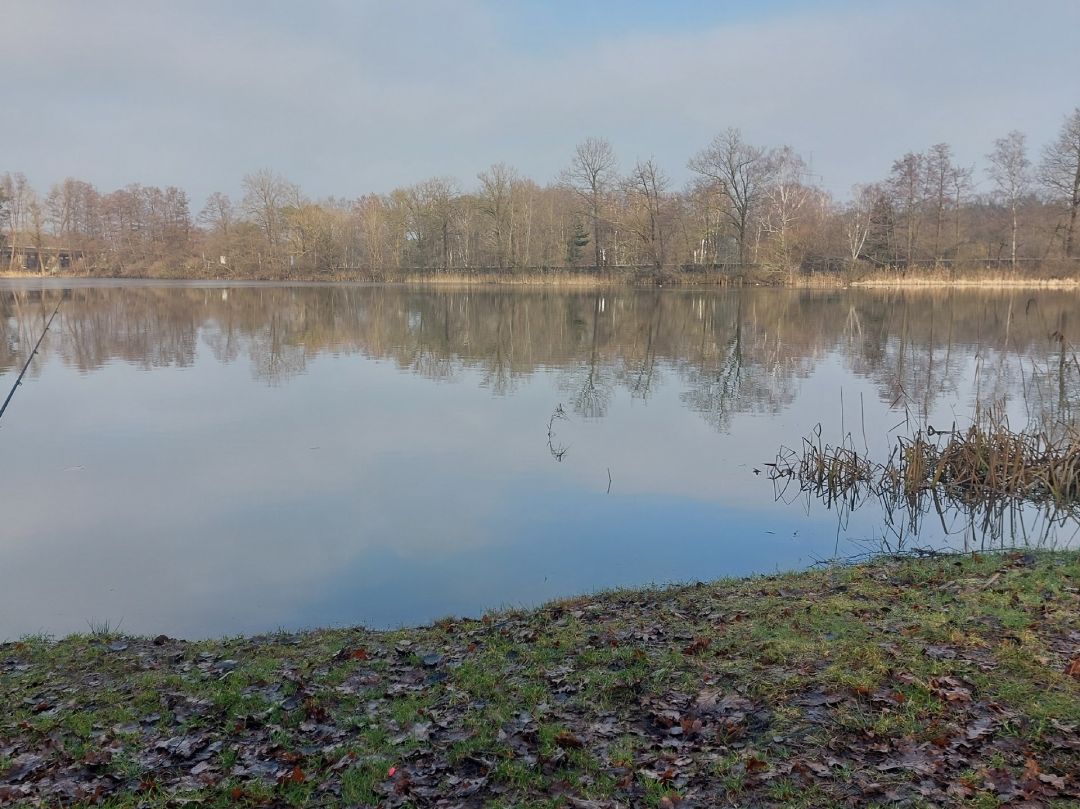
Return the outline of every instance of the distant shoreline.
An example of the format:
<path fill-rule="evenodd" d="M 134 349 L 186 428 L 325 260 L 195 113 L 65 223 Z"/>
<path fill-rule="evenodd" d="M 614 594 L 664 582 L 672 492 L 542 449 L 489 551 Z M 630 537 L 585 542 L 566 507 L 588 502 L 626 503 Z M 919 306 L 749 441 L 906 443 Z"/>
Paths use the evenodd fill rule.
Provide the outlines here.
<path fill-rule="evenodd" d="M 337 275 L 266 277 L 249 277 L 133 274 L 129 275 L 102 275 L 46 274 L 0 271 L 0 280 L 40 280 L 53 282 L 140 281 L 229 284 L 268 283 L 320 283 L 324 284 L 363 283 L 402 285 L 478 286 L 487 285 L 595 288 L 624 287 L 738 287 L 817 288 L 834 289 L 854 287 L 868 288 L 1001 289 L 1080 289 L 1080 277 L 1035 278 L 1004 275 L 981 277 L 974 275 L 948 276 L 922 273 L 901 274 L 877 273 L 849 277 L 834 275 L 785 276 L 769 275 L 725 275 L 713 272 L 620 269 L 598 273 L 589 270 L 575 271 L 537 269 L 533 270 L 381 273 L 354 273 Z"/>

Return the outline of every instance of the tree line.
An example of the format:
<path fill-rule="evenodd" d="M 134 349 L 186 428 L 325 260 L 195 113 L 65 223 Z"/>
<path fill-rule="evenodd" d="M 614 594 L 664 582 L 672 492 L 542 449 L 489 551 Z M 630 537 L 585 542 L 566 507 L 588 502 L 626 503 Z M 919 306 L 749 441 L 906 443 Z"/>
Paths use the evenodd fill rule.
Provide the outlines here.
<path fill-rule="evenodd" d="M 687 161 L 693 179 L 678 189 L 655 159 L 642 160 L 622 172 L 611 142 L 591 137 L 579 144 L 557 179 L 542 186 L 501 162 L 481 171 L 469 188 L 450 177 L 435 177 L 388 193 L 315 200 L 274 170 L 246 174 L 238 199 L 217 191 L 196 214 L 184 189 L 134 185 L 104 193 L 85 181 L 69 178 L 42 193 L 17 171 L 0 175 L 0 255 L 9 271 L 69 272 L 101 275 L 298 278 L 380 277 L 413 272 L 521 271 L 554 268 L 606 271 L 625 268 L 717 270 L 789 279 L 799 274 L 857 272 L 873 269 L 900 272 L 922 267 L 1052 274 L 1075 273 L 1080 255 L 1080 106 L 1065 117 L 1056 139 L 1033 151 L 1019 130 L 993 141 L 983 171 L 958 163 L 947 142 L 897 157 L 886 177 L 854 187 L 848 200 L 836 200 L 795 149 L 751 144 L 738 129 L 726 129 Z"/>

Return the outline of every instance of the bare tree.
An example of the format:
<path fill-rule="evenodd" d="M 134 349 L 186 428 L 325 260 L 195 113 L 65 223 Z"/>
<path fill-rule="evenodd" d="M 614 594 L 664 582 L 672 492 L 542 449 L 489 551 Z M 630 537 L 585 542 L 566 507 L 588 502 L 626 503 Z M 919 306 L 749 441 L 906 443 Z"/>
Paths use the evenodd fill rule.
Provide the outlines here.
<path fill-rule="evenodd" d="M 10 219 L 10 202 L 8 198 L 6 189 L 2 183 L 0 183 L 0 249 L 4 246 L 7 236 L 4 231 Z"/>
<path fill-rule="evenodd" d="M 888 187 L 892 195 L 896 209 L 900 215 L 905 227 L 905 249 L 904 262 L 910 267 L 914 262 L 920 227 L 922 219 L 925 181 L 925 159 L 923 155 L 909 152 L 894 162 L 888 182 Z"/>
<path fill-rule="evenodd" d="M 237 259 L 233 236 L 238 214 L 229 196 L 220 192 L 214 192 L 208 198 L 196 221 L 205 230 L 206 238 L 205 249 L 210 251 L 212 258 L 207 258 L 204 252 L 204 260 L 218 265 L 220 272 L 229 272 L 235 265 Z"/>
<path fill-rule="evenodd" d="M 1019 131 L 1013 130 L 1005 136 L 995 140 L 993 151 L 987 155 L 990 165 L 987 170 L 996 187 L 996 194 L 1009 209 L 1011 218 L 1010 239 L 1010 264 L 1015 269 L 1017 254 L 1018 215 L 1020 203 L 1028 191 L 1030 184 L 1030 163 L 1026 154 L 1026 136 Z"/>
<path fill-rule="evenodd" d="M 605 139 L 589 137 L 575 148 L 575 153 L 570 166 L 563 174 L 563 181 L 572 188 L 586 205 L 591 225 L 596 269 L 603 265 L 604 251 L 601 242 L 601 226 L 606 195 L 615 179 L 616 161 L 612 145 Z"/>
<path fill-rule="evenodd" d="M 513 261 L 516 266 L 528 267 L 532 265 L 533 234 L 537 205 L 537 198 L 540 192 L 539 186 L 531 179 L 515 178 L 511 185 L 511 193 Z"/>
<path fill-rule="evenodd" d="M 7 211 L 8 241 L 12 248 L 9 260 L 9 271 L 14 269 L 17 241 L 17 235 L 28 227 L 31 206 L 37 195 L 29 184 L 25 175 L 20 172 L 13 173 L 6 173 L 0 181 L 0 186 L 7 201 Z"/>
<path fill-rule="evenodd" d="M 924 158 L 925 164 L 926 198 L 933 216 L 934 232 L 932 251 L 934 261 L 939 262 L 942 257 L 942 238 L 945 225 L 945 215 L 951 200 L 952 182 L 955 171 L 952 161 L 952 150 L 948 143 L 938 143 L 930 148 Z"/>
<path fill-rule="evenodd" d="M 776 172 L 776 159 L 772 151 L 744 143 L 740 130 L 730 128 L 715 137 L 709 145 L 689 161 L 688 167 L 716 186 L 728 204 L 724 206 L 725 214 L 735 231 L 740 263 L 746 265 L 749 257 L 748 233 L 752 215 L 756 215 L 766 196 L 769 185 Z"/>
<path fill-rule="evenodd" d="M 159 213 L 160 241 L 171 248 L 172 258 L 183 255 L 190 239 L 192 226 L 189 201 L 186 191 L 174 186 L 169 186 L 162 191 L 156 188 L 152 189 L 160 203 Z"/>
<path fill-rule="evenodd" d="M 774 179 L 767 189 L 765 211 L 762 223 L 764 231 L 772 235 L 775 241 L 776 255 L 782 268 L 792 274 L 797 265 L 792 256 L 791 233 L 803 210 L 816 191 L 809 183 L 809 172 L 804 160 L 789 147 L 785 146 L 774 152 Z"/>
<path fill-rule="evenodd" d="M 1056 140 L 1045 147 L 1040 167 L 1039 177 L 1044 187 L 1055 197 L 1064 202 L 1067 210 L 1067 221 L 1065 237 L 1065 256 L 1072 258 L 1076 252 L 1076 229 L 1080 208 L 1080 107 L 1077 107 L 1065 120 Z"/>
<path fill-rule="evenodd" d="M 356 220 L 368 269 L 374 272 L 384 268 L 388 230 L 386 210 L 382 199 L 377 194 L 359 198 L 354 205 L 353 215 Z"/>
<path fill-rule="evenodd" d="M 418 265 L 426 267 L 439 267 L 447 270 L 452 265 L 452 247 L 451 232 L 454 221 L 454 201 L 457 194 L 455 183 L 452 179 L 435 177 L 405 188 L 405 202 L 411 221 L 412 229 L 416 235 L 418 253 Z"/>
<path fill-rule="evenodd" d="M 852 200 L 843 215 L 844 232 L 852 269 L 855 267 L 861 255 L 872 227 L 872 216 L 875 206 L 884 193 L 880 186 L 870 185 L 866 186 L 857 186 L 853 189 Z"/>
<path fill-rule="evenodd" d="M 320 214 L 319 206 L 315 205 L 306 197 L 298 186 L 293 186 L 288 190 L 282 213 L 285 240 L 291 265 L 303 268 L 310 262 L 311 268 L 317 265 L 316 236 Z"/>
<path fill-rule="evenodd" d="M 498 163 L 477 174 L 481 184 L 481 201 L 480 210 L 490 221 L 491 233 L 495 246 L 497 265 L 501 268 L 505 268 L 512 253 L 512 187 L 517 178 L 516 171 L 504 163 Z"/>
<path fill-rule="evenodd" d="M 241 182 L 245 193 L 242 204 L 244 210 L 260 228 L 263 234 L 268 257 L 271 263 L 275 263 L 284 228 L 284 206 L 294 194 L 294 186 L 280 175 L 268 169 L 264 169 L 245 176 Z"/>
<path fill-rule="evenodd" d="M 45 203 L 48 218 L 53 227 L 54 235 L 63 240 L 71 233 L 73 223 L 75 203 L 72 185 L 74 181 L 70 180 L 54 185 L 50 190 Z"/>
<path fill-rule="evenodd" d="M 625 189 L 629 204 L 625 224 L 641 241 L 652 264 L 658 269 L 663 266 L 665 258 L 665 224 L 662 214 L 669 182 L 663 171 L 659 168 L 654 159 L 638 161 L 625 183 Z"/>
<path fill-rule="evenodd" d="M 198 217 L 198 223 L 227 238 L 236 218 L 236 212 L 233 204 L 228 195 L 220 192 L 214 192 L 209 197 Z"/>
<path fill-rule="evenodd" d="M 46 231 L 46 211 L 45 206 L 35 193 L 29 204 L 29 218 L 31 242 L 35 252 L 39 273 L 44 275 L 51 265 L 47 256 Z"/>
<path fill-rule="evenodd" d="M 450 178 L 443 177 L 430 179 L 424 185 L 425 195 L 429 201 L 432 214 L 437 228 L 441 251 L 441 266 L 448 271 L 453 263 L 453 256 L 451 244 L 452 226 L 454 219 L 454 201 L 458 194 L 456 181 Z"/>
<path fill-rule="evenodd" d="M 958 254 L 962 243 L 961 232 L 963 205 L 965 197 L 971 192 L 973 186 L 974 166 L 963 167 L 954 165 L 950 177 L 950 184 L 952 200 L 954 211 L 954 254 Z"/>

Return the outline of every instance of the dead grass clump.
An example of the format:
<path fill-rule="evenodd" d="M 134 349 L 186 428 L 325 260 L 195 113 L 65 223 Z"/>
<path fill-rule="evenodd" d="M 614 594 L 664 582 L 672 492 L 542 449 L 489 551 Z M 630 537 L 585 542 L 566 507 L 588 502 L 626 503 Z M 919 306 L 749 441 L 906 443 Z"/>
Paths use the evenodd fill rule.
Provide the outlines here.
<path fill-rule="evenodd" d="M 986 429 L 973 426 L 963 433 L 952 435 L 939 454 L 932 469 L 931 485 L 940 485 L 966 497 L 993 494 L 1035 501 L 1050 500 L 1062 506 L 1080 501 L 1080 437 L 1073 433 L 1055 441 L 1043 432 L 1031 434 L 1013 432 L 1000 424 Z"/>
<path fill-rule="evenodd" d="M 819 429 L 814 440 L 804 438 L 801 451 L 782 449 L 775 463 L 766 464 L 770 469 L 769 476 L 775 481 L 785 481 L 785 485 L 795 481 L 802 492 L 814 492 L 823 498 L 827 505 L 843 505 L 853 509 L 868 495 L 876 493 L 879 483 L 879 467 L 865 455 L 860 455 L 849 442 L 835 446 L 821 443 Z"/>
<path fill-rule="evenodd" d="M 1003 498 L 1019 502 L 1048 503 L 1060 508 L 1073 508 L 1080 505 L 1080 433 L 1072 429 L 1055 438 L 1046 432 L 1015 432 L 1003 420 L 971 425 L 967 430 L 935 431 L 932 427 L 917 432 L 912 438 L 900 438 L 886 463 L 876 463 L 847 445 L 834 447 L 805 439 L 801 452 L 782 450 L 769 475 L 787 485 L 794 479 L 803 491 L 810 491 L 827 502 L 847 502 L 853 506 L 869 493 L 912 506 L 928 496 L 967 505 L 992 502 Z"/>

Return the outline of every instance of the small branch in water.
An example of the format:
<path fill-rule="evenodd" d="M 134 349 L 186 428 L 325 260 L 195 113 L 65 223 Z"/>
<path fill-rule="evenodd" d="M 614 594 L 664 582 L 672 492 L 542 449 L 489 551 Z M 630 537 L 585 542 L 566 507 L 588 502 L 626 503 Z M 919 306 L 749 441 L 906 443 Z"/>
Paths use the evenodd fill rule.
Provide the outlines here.
<path fill-rule="evenodd" d="M 569 449 L 569 445 L 555 444 L 555 436 L 554 425 L 557 420 L 565 420 L 568 418 L 561 403 L 556 406 L 549 420 L 547 442 L 549 451 L 552 456 L 557 462 L 561 462 Z"/>
<path fill-rule="evenodd" d="M 610 467 L 607 468 L 608 479 L 607 494 L 610 494 L 611 490 L 612 482 L 612 477 Z"/>

